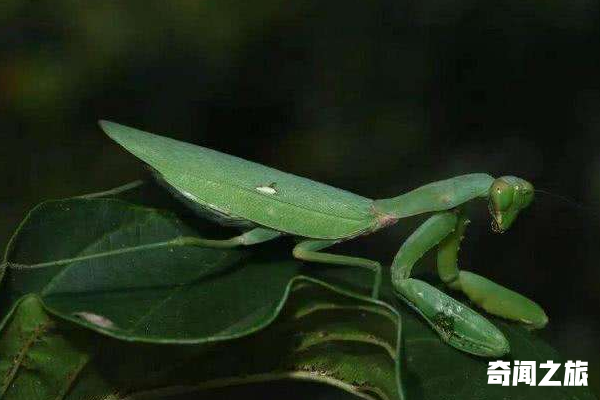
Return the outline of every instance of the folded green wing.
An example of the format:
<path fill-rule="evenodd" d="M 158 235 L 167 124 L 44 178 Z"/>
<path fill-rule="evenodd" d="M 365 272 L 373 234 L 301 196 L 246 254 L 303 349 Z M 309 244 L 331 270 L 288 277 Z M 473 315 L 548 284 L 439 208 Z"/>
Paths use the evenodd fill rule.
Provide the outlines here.
<path fill-rule="evenodd" d="M 366 231 L 374 225 L 375 219 L 372 209 L 373 200 L 352 193 L 239 158 L 202 147 L 141 131 L 108 121 L 101 121 L 100 125 L 109 136 L 130 152 L 156 170 L 166 182 L 187 198 L 223 214 L 245 219 L 270 228 L 296 235 L 314 238 L 334 239 L 354 236 Z"/>

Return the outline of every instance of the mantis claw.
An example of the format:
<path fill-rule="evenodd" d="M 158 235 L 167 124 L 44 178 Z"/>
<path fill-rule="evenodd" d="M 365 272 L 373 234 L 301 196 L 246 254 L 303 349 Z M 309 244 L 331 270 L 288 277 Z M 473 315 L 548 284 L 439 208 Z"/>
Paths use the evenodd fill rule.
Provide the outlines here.
<path fill-rule="evenodd" d="M 500 357 L 510 352 L 509 342 L 498 328 L 486 319 L 476 312 L 432 286 L 420 280 L 410 278 L 400 281 L 396 288 L 399 297 L 424 317 L 429 324 L 438 334 L 443 341 L 462 351 L 483 357 Z"/>

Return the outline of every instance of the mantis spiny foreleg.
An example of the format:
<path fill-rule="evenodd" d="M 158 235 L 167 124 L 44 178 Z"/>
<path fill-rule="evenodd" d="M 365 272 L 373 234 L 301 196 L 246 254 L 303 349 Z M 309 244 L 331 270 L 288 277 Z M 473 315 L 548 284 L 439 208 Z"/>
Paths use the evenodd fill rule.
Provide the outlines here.
<path fill-rule="evenodd" d="M 541 328 L 546 325 L 548 319 L 542 308 L 538 304 L 523 296 L 474 273 L 459 270 L 457 263 L 458 253 L 461 241 L 464 236 L 464 232 L 469 221 L 464 214 L 460 213 L 457 218 L 456 229 L 440 242 L 438 249 L 437 262 L 438 272 L 441 280 L 451 288 L 465 293 L 469 299 L 489 313 L 525 324 L 533 328 Z"/>
<path fill-rule="evenodd" d="M 500 356 L 509 352 L 509 344 L 503 334 L 492 324 L 476 312 L 430 285 L 418 279 L 410 278 L 412 267 L 425 253 L 440 243 L 444 239 L 455 231 L 459 219 L 456 212 L 452 211 L 435 213 L 427 220 L 405 241 L 394 259 L 391 270 L 393 286 L 399 297 L 423 316 L 444 341 L 459 349 L 473 354 L 485 356 Z"/>

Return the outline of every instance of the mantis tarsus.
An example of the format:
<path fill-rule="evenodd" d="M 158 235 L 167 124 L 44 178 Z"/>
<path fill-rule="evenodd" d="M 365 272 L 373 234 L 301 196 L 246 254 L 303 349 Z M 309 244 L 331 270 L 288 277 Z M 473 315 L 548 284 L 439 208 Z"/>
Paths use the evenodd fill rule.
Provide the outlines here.
<path fill-rule="evenodd" d="M 468 220 L 461 206 L 480 197 L 487 199 L 494 232 L 503 232 L 511 226 L 521 210 L 530 205 L 534 195 L 533 185 L 521 178 L 506 176 L 495 179 L 484 173 L 468 174 L 428 184 L 396 197 L 374 200 L 304 178 L 202 147 L 145 132 L 107 121 L 100 121 L 101 128 L 114 140 L 153 169 L 161 182 L 196 211 L 221 223 L 243 228 L 243 234 L 224 240 L 181 238 L 188 244 L 209 247 L 227 247 L 246 246 L 268 241 L 284 235 L 294 235 L 300 240 L 293 250 L 294 257 L 305 261 L 367 268 L 374 272 L 373 297 L 377 297 L 381 281 L 381 263 L 368 259 L 328 253 L 323 250 L 337 243 L 372 233 L 408 217 L 424 214 L 432 214 L 403 244 L 391 264 L 392 284 L 396 294 L 423 317 L 445 342 L 463 351 L 482 356 L 497 357 L 509 352 L 509 343 L 500 331 L 484 317 L 425 282 L 410 277 L 413 265 L 429 250 L 437 248 L 437 268 L 441 280 L 452 289 L 461 291 L 474 303 L 490 313 L 537 328 L 545 326 L 548 320 L 542 308 L 532 301 L 481 276 L 459 269 L 457 265 L 458 251 Z"/>

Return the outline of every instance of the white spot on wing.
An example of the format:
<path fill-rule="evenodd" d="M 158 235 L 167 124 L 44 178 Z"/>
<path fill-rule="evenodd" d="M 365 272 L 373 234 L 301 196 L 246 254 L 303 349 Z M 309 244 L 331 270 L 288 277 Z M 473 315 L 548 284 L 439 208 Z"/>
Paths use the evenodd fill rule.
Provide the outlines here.
<path fill-rule="evenodd" d="M 273 187 L 274 185 L 272 184 L 268 186 L 260 186 L 256 187 L 256 190 L 264 194 L 272 195 L 277 194 L 277 190 Z"/>

